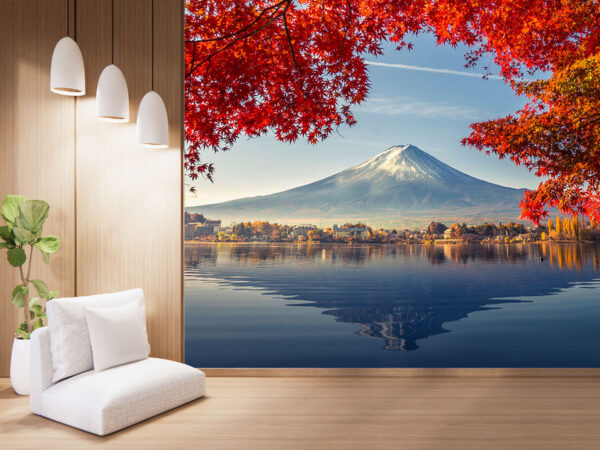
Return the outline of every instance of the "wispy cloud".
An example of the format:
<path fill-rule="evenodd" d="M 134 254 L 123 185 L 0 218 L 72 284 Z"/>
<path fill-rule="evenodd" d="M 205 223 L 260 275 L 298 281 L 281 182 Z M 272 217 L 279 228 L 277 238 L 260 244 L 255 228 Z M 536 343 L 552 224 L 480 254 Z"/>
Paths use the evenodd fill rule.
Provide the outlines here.
<path fill-rule="evenodd" d="M 387 63 L 371 61 L 365 61 L 368 65 L 406 70 L 418 71 L 434 73 L 446 74 L 469 77 L 482 78 L 484 74 L 478 73 L 474 73 L 470 72 L 447 69 L 435 68 L 418 66 L 401 64 Z M 491 79 L 502 80 L 501 76 L 492 75 L 488 75 L 487 78 Z"/>
<path fill-rule="evenodd" d="M 439 117 L 453 119 L 462 119 L 473 120 L 481 117 L 481 113 L 475 109 L 467 106 L 450 104 L 445 102 L 438 102 L 418 101 L 406 97 L 394 98 L 371 97 L 362 105 L 357 109 L 361 112 L 386 115 L 387 116 L 406 116 L 430 118 Z"/>

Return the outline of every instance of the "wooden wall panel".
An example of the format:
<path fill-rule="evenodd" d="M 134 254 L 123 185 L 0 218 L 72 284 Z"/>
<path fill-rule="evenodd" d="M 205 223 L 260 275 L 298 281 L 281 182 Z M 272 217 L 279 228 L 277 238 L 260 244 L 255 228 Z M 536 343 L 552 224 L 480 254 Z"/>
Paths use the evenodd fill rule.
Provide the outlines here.
<path fill-rule="evenodd" d="M 47 201 L 51 206 L 44 232 L 60 236 L 62 246 L 58 254 L 53 257 L 49 266 L 42 263 L 39 254 L 35 255 L 32 273 L 35 277 L 45 280 L 51 289 L 58 289 L 61 295 L 72 296 L 75 291 L 74 186 L 74 98 L 53 94 L 49 89 L 49 74 L 52 51 L 57 41 L 66 34 L 66 3 L 61 0 L 1 0 L 0 6 L 0 200 L 7 194 L 16 193 Z M 6 262 L 6 250 L 0 250 L 0 376 L 8 376 L 13 331 L 23 318 L 10 302 L 10 293 L 17 281 L 16 270 Z"/>
<path fill-rule="evenodd" d="M 54 45 L 66 32 L 67 13 L 65 0 L 0 0 L 0 196 L 17 193 L 47 200 L 52 205 L 45 232 L 61 237 L 62 248 L 49 267 L 37 260 L 33 271 L 64 296 L 83 295 L 142 286 L 146 294 L 149 336 L 153 355 L 178 360 L 183 360 L 182 232 L 183 59 L 183 0 L 155 0 L 155 36 L 151 26 L 151 0 L 114 0 L 115 62 L 123 71 L 128 83 L 131 121 L 127 124 L 107 124 L 95 120 L 95 89 L 101 70 L 111 62 L 111 0 L 70 0 L 70 35 L 78 41 L 83 54 L 86 73 L 86 95 L 75 99 L 54 94 L 49 91 L 49 68 Z M 142 149 L 135 146 L 135 119 L 140 100 L 151 87 L 152 37 L 155 44 L 155 89 L 165 100 L 170 122 L 170 148 L 165 150 Z M 20 318 L 10 302 L 10 291 L 17 281 L 16 272 L 7 264 L 3 253 L 0 262 L 0 370 L 0 376 L 8 376 L 13 331 Z"/>
<path fill-rule="evenodd" d="M 143 95 L 151 89 L 151 0 L 116 0 L 114 14 L 114 62 L 123 72 L 128 84 L 130 103 L 130 124 L 101 123 L 95 119 L 95 92 L 98 78 L 103 68 L 111 62 L 111 0 L 78 0 L 78 39 L 85 61 L 88 94 L 77 101 L 76 123 L 77 143 L 76 182 L 77 190 L 77 294 L 82 295 L 139 287 L 143 288 L 146 295 L 149 337 L 153 355 L 178 360 L 183 360 L 182 291 L 182 172 L 181 168 L 183 89 L 182 82 L 183 58 L 183 1 L 155 0 L 155 89 L 166 103 L 170 125 L 170 148 L 155 150 L 137 147 L 135 143 L 135 124 L 139 103 Z"/>

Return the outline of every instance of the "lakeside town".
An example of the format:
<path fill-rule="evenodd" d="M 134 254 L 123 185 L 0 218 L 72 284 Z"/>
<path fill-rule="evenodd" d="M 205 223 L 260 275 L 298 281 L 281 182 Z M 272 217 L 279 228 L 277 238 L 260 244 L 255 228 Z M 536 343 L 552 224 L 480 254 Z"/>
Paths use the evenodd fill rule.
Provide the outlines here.
<path fill-rule="evenodd" d="M 487 223 L 469 226 L 464 223 L 454 223 L 449 225 L 434 221 L 422 229 L 393 229 L 375 228 L 363 223 L 347 223 L 322 228 L 312 224 L 289 225 L 259 221 L 235 223 L 224 227 L 219 219 L 208 219 L 201 214 L 184 212 L 184 233 L 186 241 L 231 242 L 272 242 L 373 243 L 424 244 L 441 242 L 446 243 L 494 243 L 503 244 L 546 241 L 565 242 L 600 241 L 600 226 L 581 220 L 578 216 L 568 217 L 557 217 L 537 226 L 528 226 L 522 223 Z"/>

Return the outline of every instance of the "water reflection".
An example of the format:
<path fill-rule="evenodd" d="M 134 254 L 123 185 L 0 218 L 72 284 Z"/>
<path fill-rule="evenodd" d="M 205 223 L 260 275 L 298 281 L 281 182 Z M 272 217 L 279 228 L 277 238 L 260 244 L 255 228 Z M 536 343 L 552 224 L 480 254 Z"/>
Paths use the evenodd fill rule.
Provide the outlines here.
<path fill-rule="evenodd" d="M 185 244 L 185 266 L 216 265 L 218 261 L 222 263 L 247 264 L 273 264 L 285 261 L 291 263 L 304 263 L 320 260 L 334 264 L 355 265 L 359 266 L 377 260 L 383 260 L 391 258 L 407 258 L 416 257 L 425 259 L 431 264 L 480 262 L 498 264 L 543 258 L 552 267 L 571 270 L 582 270 L 584 266 L 591 266 L 595 271 L 599 271 L 599 247 L 592 244 L 577 243 L 569 244 L 547 244 L 477 245 L 381 245 L 312 244 L 258 243 L 201 243 L 197 244 Z"/>
<path fill-rule="evenodd" d="M 188 244 L 185 249 L 186 283 L 200 282 L 207 277 L 213 277 L 236 289 L 258 287 L 283 296 L 305 301 L 292 307 L 318 307 L 337 321 L 359 325 L 358 335 L 381 339 L 383 348 L 392 351 L 412 351 L 419 348 L 418 341 L 447 332 L 444 324 L 462 319 L 474 312 L 497 308 L 498 303 L 519 302 L 518 297 L 546 295 L 577 281 L 591 280 L 598 271 L 600 247 L 587 244 L 447 245 L 372 245 L 257 243 Z M 518 298 L 513 300 L 498 300 L 507 297 Z"/>

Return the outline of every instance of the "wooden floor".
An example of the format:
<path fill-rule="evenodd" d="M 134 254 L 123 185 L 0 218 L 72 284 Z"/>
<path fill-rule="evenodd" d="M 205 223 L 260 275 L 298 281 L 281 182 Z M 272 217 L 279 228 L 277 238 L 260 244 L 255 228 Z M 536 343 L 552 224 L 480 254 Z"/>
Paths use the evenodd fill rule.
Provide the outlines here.
<path fill-rule="evenodd" d="M 129 448 L 202 449 L 432 449 L 438 450 L 525 449 L 600 449 L 600 379 L 595 377 L 527 377 L 523 378 L 465 377 L 376 378 L 372 377 L 209 377 L 205 398 L 106 437 L 98 437 L 31 414 L 28 408 L 28 398 L 15 395 L 7 379 L 0 379 L 0 449 L 40 448 L 47 449 Z"/>

